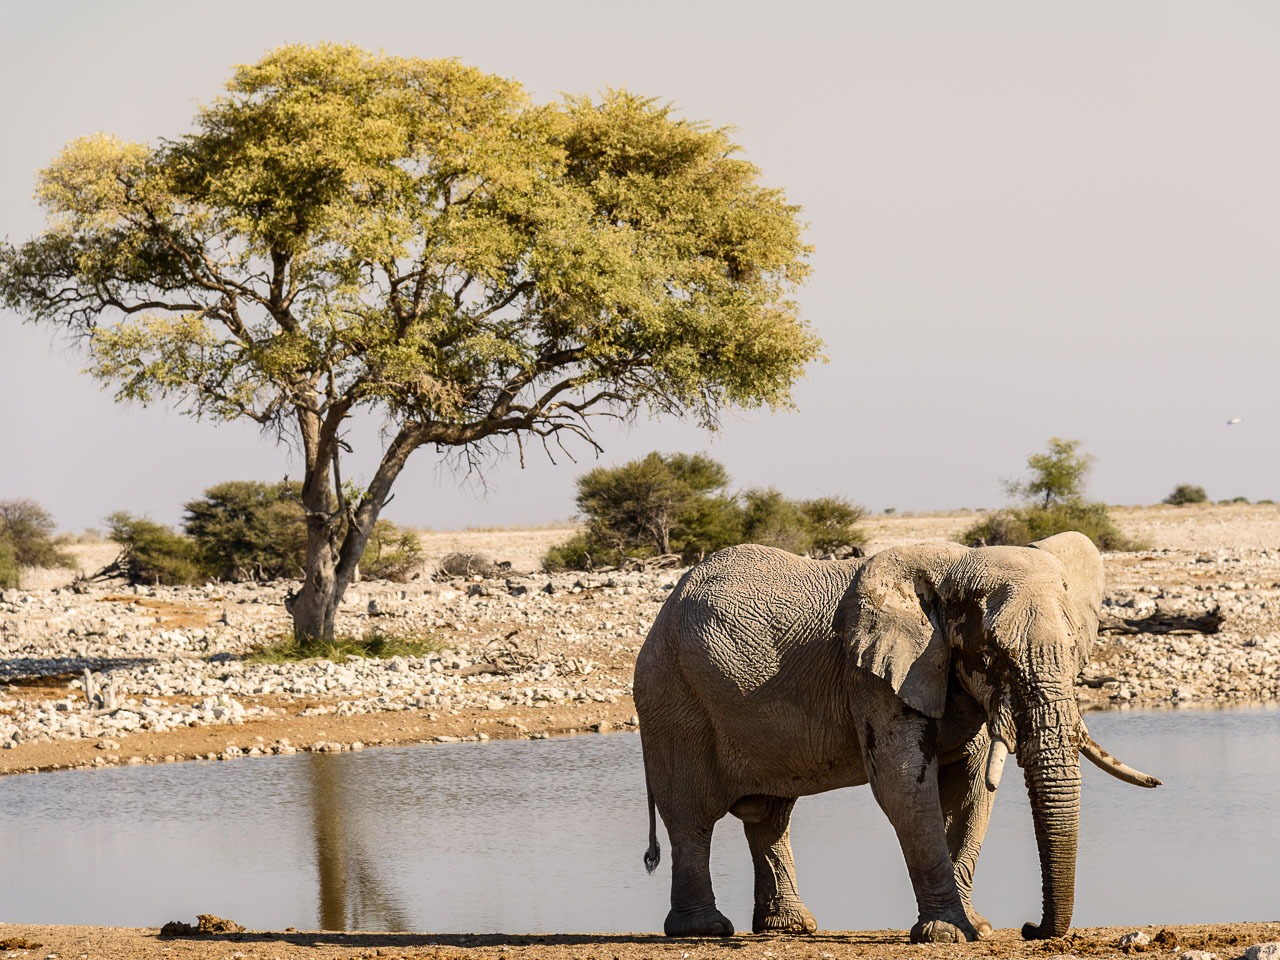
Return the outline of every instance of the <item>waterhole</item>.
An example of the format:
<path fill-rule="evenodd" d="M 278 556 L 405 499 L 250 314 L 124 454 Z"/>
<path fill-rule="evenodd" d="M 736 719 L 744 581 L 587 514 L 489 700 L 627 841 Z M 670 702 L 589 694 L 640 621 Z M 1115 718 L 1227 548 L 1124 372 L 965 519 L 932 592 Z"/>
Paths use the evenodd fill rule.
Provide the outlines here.
<path fill-rule="evenodd" d="M 210 912 L 258 929 L 409 930 L 451 932 L 658 932 L 667 911 L 670 859 L 664 831 L 662 866 L 650 877 L 642 866 L 648 825 L 639 736 L 617 734 L 534 741 L 501 741 L 4 777 L 0 782 L 0 919 L 10 922 L 149 926 Z M 1088 714 L 1091 734 L 1112 753 L 1165 781 L 1156 791 L 1124 785 L 1085 763 L 1074 924 L 1083 925 L 1280 920 L 1280 710 L 1253 708 Z M 824 929 L 906 928 L 916 919 L 914 902 L 897 840 L 866 786 L 800 799 L 791 826 L 801 893 Z M 1000 928 L 1040 918 L 1040 882 L 1028 802 L 1017 770 L 1005 775 L 976 875 L 974 905 Z M 712 865 L 719 906 L 742 930 L 750 927 L 753 876 L 740 822 L 726 817 L 716 828 Z"/>

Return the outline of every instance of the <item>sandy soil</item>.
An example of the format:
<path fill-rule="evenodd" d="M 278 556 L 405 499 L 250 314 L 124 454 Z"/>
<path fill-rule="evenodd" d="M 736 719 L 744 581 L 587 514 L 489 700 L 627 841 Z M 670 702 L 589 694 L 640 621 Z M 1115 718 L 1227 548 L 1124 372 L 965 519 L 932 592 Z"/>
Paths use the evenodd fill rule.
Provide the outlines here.
<path fill-rule="evenodd" d="M 898 960 L 902 958 L 1006 958 L 1082 956 L 1117 957 L 1141 953 L 1167 957 L 1188 949 L 1205 950 L 1224 960 L 1243 956 L 1248 945 L 1280 939 L 1280 923 L 1252 923 L 1141 928 L 1154 939 L 1150 946 L 1119 948 L 1118 939 L 1135 928 L 1083 928 L 1057 940 L 1026 942 L 1013 930 L 999 930 L 993 940 L 961 945 L 910 945 L 905 931 L 836 931 L 801 937 L 741 936 L 729 939 L 672 939 L 646 934 L 479 935 L 414 933 L 250 932 L 181 939 L 158 937 L 158 928 L 128 928 L 0 924 L 0 948 L 8 938 L 26 939 L 41 946 L 5 956 L 130 960 L 215 960 L 227 958 L 335 960 L 339 958 L 421 958 L 425 960 L 577 960 L 714 960 L 731 957 L 741 960 Z"/>

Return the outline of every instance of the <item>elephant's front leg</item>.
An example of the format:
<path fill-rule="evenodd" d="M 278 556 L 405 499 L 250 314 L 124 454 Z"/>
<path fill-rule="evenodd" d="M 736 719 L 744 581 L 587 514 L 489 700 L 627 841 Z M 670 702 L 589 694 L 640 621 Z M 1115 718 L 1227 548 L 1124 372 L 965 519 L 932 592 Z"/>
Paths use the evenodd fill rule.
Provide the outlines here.
<path fill-rule="evenodd" d="M 754 933 L 813 933 L 817 928 L 816 920 L 798 896 L 793 856 L 789 840 L 789 822 L 796 799 L 792 798 L 754 795 L 740 799 L 730 811 L 742 819 L 753 861 L 755 881 L 752 927 Z"/>
<path fill-rule="evenodd" d="M 876 799 L 894 827 L 902 849 L 917 900 L 918 919 L 911 931 L 912 942 L 958 942 L 978 939 L 978 934 L 967 916 L 956 883 L 939 796 L 936 721 L 902 705 L 880 681 L 870 684 L 882 688 L 867 696 L 889 701 L 870 711 L 859 732 L 869 779 Z"/>
<path fill-rule="evenodd" d="M 956 885 L 969 920 L 982 938 L 990 936 L 993 926 L 974 909 L 971 900 L 973 881 L 977 860 L 985 835 L 996 793 L 988 789 L 985 782 L 985 765 L 990 742 L 985 733 L 970 741 L 958 758 L 941 765 L 939 772 L 939 786 L 941 805 L 945 821 L 948 848 L 954 867 Z"/>

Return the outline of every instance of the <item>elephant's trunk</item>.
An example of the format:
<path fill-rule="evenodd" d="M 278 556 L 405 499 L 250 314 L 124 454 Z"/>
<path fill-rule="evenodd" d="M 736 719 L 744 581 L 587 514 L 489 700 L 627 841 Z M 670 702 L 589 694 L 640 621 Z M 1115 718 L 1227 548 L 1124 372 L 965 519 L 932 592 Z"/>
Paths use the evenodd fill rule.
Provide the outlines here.
<path fill-rule="evenodd" d="M 1079 712 L 1069 691 L 1065 697 L 1027 708 L 1020 729 L 1019 756 L 1029 794 L 1042 874 L 1043 913 L 1040 925 L 1026 923 L 1021 931 L 1025 939 L 1042 939 L 1064 935 L 1069 928 L 1073 909 L 1080 795 Z"/>

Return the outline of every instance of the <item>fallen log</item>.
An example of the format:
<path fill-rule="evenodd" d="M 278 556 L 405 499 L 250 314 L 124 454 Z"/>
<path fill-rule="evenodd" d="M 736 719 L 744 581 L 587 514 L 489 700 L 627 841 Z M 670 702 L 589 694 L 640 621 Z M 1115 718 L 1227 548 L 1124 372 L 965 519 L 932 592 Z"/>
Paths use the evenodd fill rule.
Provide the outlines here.
<path fill-rule="evenodd" d="M 1217 633 L 1225 619 L 1220 611 L 1220 607 L 1216 605 L 1199 616 L 1158 611 L 1146 617 L 1129 619 L 1103 614 L 1099 619 L 1098 634 L 1188 634 L 1192 633 L 1211 634 Z"/>

